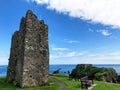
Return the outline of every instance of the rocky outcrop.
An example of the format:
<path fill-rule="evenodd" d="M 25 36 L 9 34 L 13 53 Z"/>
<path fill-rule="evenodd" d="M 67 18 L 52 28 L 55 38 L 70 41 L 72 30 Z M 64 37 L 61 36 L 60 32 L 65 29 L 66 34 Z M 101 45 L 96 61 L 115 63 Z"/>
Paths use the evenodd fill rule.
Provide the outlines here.
<path fill-rule="evenodd" d="M 95 74 L 95 77 L 97 80 L 109 82 L 117 83 L 118 76 L 116 72 L 113 68 L 101 68 L 101 70 Z"/>
<path fill-rule="evenodd" d="M 78 64 L 74 70 L 73 68 L 71 75 L 70 76 L 76 79 L 80 79 L 81 77 L 88 76 L 90 80 L 91 79 L 97 79 L 95 80 L 110 82 L 117 83 L 118 79 L 118 76 L 116 72 L 113 68 L 101 68 L 95 67 L 90 64 Z"/>
<path fill-rule="evenodd" d="M 118 75 L 118 77 L 117 82 L 120 83 L 120 75 Z"/>
<path fill-rule="evenodd" d="M 20 27 L 19 31 L 17 31 L 13 34 L 12 39 L 10 55 L 8 68 L 7 72 L 7 76 L 6 80 L 9 82 L 15 82 L 13 83 L 21 87 L 25 87 L 38 86 L 43 85 L 47 82 L 48 78 L 49 64 L 49 55 L 48 38 L 48 27 L 44 22 L 43 20 L 38 20 L 36 15 L 31 12 L 33 11 L 29 10 L 28 9 L 26 16 L 21 19 Z"/>

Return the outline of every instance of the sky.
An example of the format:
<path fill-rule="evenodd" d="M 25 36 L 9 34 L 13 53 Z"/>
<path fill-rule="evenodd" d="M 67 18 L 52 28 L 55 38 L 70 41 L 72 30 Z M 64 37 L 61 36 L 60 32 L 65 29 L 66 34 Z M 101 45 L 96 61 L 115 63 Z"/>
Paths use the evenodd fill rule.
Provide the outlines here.
<path fill-rule="evenodd" d="M 11 43 L 12 34 L 16 31 L 19 30 L 20 21 L 23 16 L 25 16 L 27 10 L 32 10 L 37 16 L 39 20 L 44 20 L 45 22 L 49 27 L 49 44 L 50 60 L 50 64 L 120 64 L 120 9 L 119 11 L 120 5 L 119 6 L 120 0 L 9 0 L 11 1 L 5 0 L 1 0 L 0 5 L 0 65 L 7 65 L 10 53 Z"/>

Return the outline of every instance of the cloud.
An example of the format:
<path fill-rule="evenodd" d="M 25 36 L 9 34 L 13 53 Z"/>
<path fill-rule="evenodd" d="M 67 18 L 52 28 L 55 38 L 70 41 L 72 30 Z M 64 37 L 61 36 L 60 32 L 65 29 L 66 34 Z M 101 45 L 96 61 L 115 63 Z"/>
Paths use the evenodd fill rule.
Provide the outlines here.
<path fill-rule="evenodd" d="M 9 52 L 7 51 L 0 51 L 0 65 L 7 65 L 8 64 Z"/>
<path fill-rule="evenodd" d="M 62 52 L 58 52 L 55 54 L 51 54 L 50 57 L 52 59 L 61 58 L 65 58 L 78 56 L 77 52 L 67 52 L 69 53 Z"/>
<path fill-rule="evenodd" d="M 112 52 L 107 55 L 114 56 L 120 55 L 120 52 Z"/>
<path fill-rule="evenodd" d="M 8 57 L 0 57 L 0 65 L 7 65 L 8 63 Z"/>
<path fill-rule="evenodd" d="M 111 33 L 107 30 L 97 30 L 98 33 L 99 31 L 102 35 L 107 36 L 109 36 L 113 34 Z"/>
<path fill-rule="evenodd" d="M 75 52 L 71 52 L 69 53 L 64 57 L 72 57 L 77 56 L 77 53 Z"/>
<path fill-rule="evenodd" d="M 112 32 L 111 34 L 109 30 L 95 30 L 97 31 L 90 29 L 89 28 L 89 32 L 98 32 L 105 36 L 110 36 L 112 38 L 113 37 Z"/>
<path fill-rule="evenodd" d="M 53 59 L 51 60 L 56 59 L 60 59 L 63 58 L 61 59 L 66 58 L 70 58 L 75 57 L 80 55 L 78 53 L 73 51 L 74 52 L 59 52 L 61 51 L 54 53 L 55 54 L 50 54 L 50 59 Z"/>
<path fill-rule="evenodd" d="M 89 30 L 90 32 L 94 32 L 94 30 L 90 29 Z"/>
<path fill-rule="evenodd" d="M 84 64 L 86 63 L 89 64 L 87 63 L 92 64 L 119 64 L 120 62 L 120 52 L 118 51 L 109 52 L 107 53 L 108 52 L 104 53 L 106 52 L 102 53 L 104 52 L 98 53 L 94 53 L 86 51 L 76 52 L 78 51 L 72 51 L 74 52 L 65 53 L 63 52 L 55 55 L 51 55 L 50 62 L 51 60 L 51 64 L 59 64 L 57 63 L 62 64 L 75 64 L 84 63 Z"/>
<path fill-rule="evenodd" d="M 66 14 L 72 17 L 79 18 L 86 20 L 88 20 L 92 22 L 95 22 L 107 25 L 112 25 L 114 27 L 120 27 L 120 10 L 119 12 L 120 4 L 119 6 L 120 0 L 30 0 L 37 3 L 38 4 L 45 4 L 47 9 L 53 10 L 57 10 L 56 11 L 61 13 Z"/>
<path fill-rule="evenodd" d="M 50 44 L 50 49 L 54 51 L 66 51 L 70 49 L 68 48 L 59 47 L 54 44 Z"/>
<path fill-rule="evenodd" d="M 66 48 L 58 48 L 54 47 L 53 49 L 52 47 L 52 50 L 57 51 L 65 51 L 70 49 Z"/>
<path fill-rule="evenodd" d="M 75 51 L 69 52 L 71 51 L 68 52 L 58 51 L 55 53 L 50 54 L 50 58 L 52 59 L 56 59 L 60 58 L 58 59 L 63 58 L 70 58 L 82 56 L 80 57 L 85 56 L 90 53 L 87 51 L 80 51 L 82 52 Z"/>
<path fill-rule="evenodd" d="M 50 55 L 50 58 L 53 59 L 60 58 L 60 56 L 58 55 Z"/>
<path fill-rule="evenodd" d="M 32 1 L 37 3 L 38 4 L 48 4 L 49 2 L 49 0 L 32 0 Z M 29 0 L 29 1 L 30 1 L 31 0 Z"/>
<path fill-rule="evenodd" d="M 77 55 L 76 57 L 74 53 L 71 54 L 69 54 L 69 57 L 59 57 L 55 58 L 55 57 L 50 59 L 50 63 L 51 62 L 50 64 L 77 64 L 81 63 L 82 65 L 82 63 L 85 64 L 120 64 L 119 61 L 120 63 L 120 55 L 110 55 L 96 54 L 92 54 L 82 57 Z"/>
<path fill-rule="evenodd" d="M 63 40 L 67 43 L 72 43 L 70 44 L 74 43 L 78 43 L 80 41 L 75 40 L 71 40 L 65 39 Z"/>

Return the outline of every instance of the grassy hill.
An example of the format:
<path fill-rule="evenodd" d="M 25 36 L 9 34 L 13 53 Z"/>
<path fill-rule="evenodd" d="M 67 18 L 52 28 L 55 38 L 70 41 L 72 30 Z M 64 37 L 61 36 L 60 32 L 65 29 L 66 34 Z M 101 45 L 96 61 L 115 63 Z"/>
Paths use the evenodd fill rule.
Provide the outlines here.
<path fill-rule="evenodd" d="M 50 85 L 46 86 L 39 87 L 27 88 L 23 88 L 21 89 L 17 87 L 12 84 L 8 83 L 5 82 L 5 77 L 0 77 L 0 90 L 2 89 L 3 90 L 58 90 L 60 86 L 59 87 L 59 83 L 58 85 L 55 81 L 51 80 L 49 80 Z M 65 90 L 81 90 L 80 87 L 81 87 L 80 82 L 81 81 L 73 81 L 69 80 L 67 76 L 58 74 L 59 75 L 54 75 L 53 77 L 65 83 L 66 83 L 67 86 L 66 86 Z M 120 90 L 120 84 L 109 83 L 105 82 L 98 81 L 94 81 L 94 83 L 97 85 L 91 90 Z"/>

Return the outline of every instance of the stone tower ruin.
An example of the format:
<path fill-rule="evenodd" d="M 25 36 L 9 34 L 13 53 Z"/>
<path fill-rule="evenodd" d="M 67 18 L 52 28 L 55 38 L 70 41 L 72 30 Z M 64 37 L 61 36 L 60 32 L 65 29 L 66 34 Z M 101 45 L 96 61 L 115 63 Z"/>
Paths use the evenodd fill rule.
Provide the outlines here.
<path fill-rule="evenodd" d="M 7 79 L 6 77 L 7 82 L 12 82 L 21 87 L 25 87 L 40 86 L 46 84 L 47 80 L 48 80 L 49 66 L 49 55 L 48 38 L 48 27 L 44 22 L 43 20 L 38 20 L 36 15 L 31 12 L 33 11 L 29 10 L 28 10 L 25 17 L 24 16 L 21 20 L 19 31 L 16 31 L 13 35 L 12 37 L 11 48 L 9 60 L 9 63 L 7 73 Z"/>

